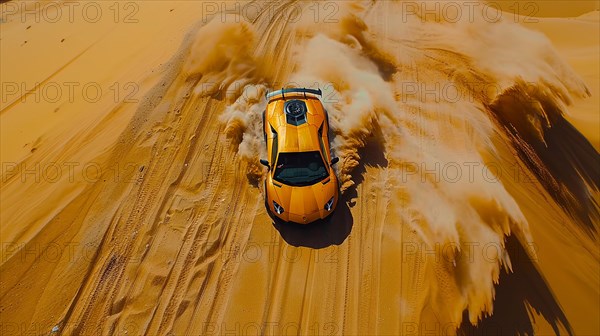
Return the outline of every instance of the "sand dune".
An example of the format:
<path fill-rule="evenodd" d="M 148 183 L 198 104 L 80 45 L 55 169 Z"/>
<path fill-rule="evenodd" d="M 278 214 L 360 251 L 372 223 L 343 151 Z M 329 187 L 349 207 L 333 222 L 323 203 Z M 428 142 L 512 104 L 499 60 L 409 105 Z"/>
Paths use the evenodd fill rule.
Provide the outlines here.
<path fill-rule="evenodd" d="M 437 8 L 414 2 L 377 1 L 238 3 L 189 1 L 80 4 L 2 2 L 0 64 L 2 95 L 0 110 L 1 204 L 0 324 L 3 334 L 126 335 L 324 334 L 339 335 L 600 334 L 598 225 L 599 221 L 598 12 L 593 1 L 543 3 L 535 22 L 494 8 L 467 12 L 472 3 L 439 2 Z M 260 125 L 266 90 L 293 85 L 322 88 L 331 123 L 343 198 L 331 222 L 308 226 L 274 225 L 265 211 L 261 188 L 264 170 L 257 162 L 264 154 Z"/>

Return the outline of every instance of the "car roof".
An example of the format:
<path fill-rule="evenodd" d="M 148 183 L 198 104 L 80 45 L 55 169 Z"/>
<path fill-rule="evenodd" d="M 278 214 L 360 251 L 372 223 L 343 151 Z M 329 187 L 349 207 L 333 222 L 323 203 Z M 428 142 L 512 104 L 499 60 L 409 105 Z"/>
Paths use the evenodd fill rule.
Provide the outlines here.
<path fill-rule="evenodd" d="M 319 99 L 314 95 L 299 93 L 289 93 L 285 95 L 285 99 L 280 95 L 271 98 L 267 107 L 270 111 L 269 125 L 278 133 L 278 152 L 291 152 L 320 151 L 320 143 L 318 131 L 325 119 L 325 111 Z M 306 123 L 297 126 L 286 122 L 286 115 L 284 111 L 285 101 L 298 100 L 303 101 L 306 105 Z"/>

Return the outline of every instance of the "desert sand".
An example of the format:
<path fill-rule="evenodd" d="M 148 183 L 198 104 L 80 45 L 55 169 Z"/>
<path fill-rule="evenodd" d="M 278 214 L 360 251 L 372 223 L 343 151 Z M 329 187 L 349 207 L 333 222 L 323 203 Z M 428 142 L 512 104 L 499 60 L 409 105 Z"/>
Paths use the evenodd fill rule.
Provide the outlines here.
<path fill-rule="evenodd" d="M 597 1 L 545 1 L 497 2 L 502 11 L 487 3 L 366 1 L 261 3 L 257 2 L 162 1 L 66 3 L 9 1 L 1 4 L 0 39 L 0 117 L 1 203 L 0 325 L 3 335 L 169 335 L 429 335 L 600 334 L 600 281 L 598 235 L 600 20 Z M 263 205 L 262 189 L 264 146 L 260 127 L 265 91 L 286 86 L 321 87 L 331 121 L 343 195 L 332 221 L 303 227 L 273 224 Z"/>

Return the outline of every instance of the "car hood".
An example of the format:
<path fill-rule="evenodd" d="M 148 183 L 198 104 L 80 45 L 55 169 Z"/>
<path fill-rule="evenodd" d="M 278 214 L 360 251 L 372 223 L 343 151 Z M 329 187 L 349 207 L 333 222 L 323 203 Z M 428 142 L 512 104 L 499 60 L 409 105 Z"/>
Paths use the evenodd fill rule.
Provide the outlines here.
<path fill-rule="evenodd" d="M 326 179 L 313 185 L 300 187 L 281 184 L 281 187 L 274 187 L 273 190 L 274 191 L 273 200 L 283 207 L 286 212 L 297 215 L 308 215 L 322 210 L 325 204 L 335 193 L 335 178 L 327 177 Z"/>

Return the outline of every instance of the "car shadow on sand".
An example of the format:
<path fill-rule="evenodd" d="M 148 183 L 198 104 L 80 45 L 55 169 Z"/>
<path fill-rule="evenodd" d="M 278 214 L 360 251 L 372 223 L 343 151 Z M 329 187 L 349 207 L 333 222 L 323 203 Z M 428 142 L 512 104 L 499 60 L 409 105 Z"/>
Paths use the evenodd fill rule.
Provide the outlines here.
<path fill-rule="evenodd" d="M 273 225 L 279 232 L 284 240 L 289 244 L 293 246 L 301 246 L 319 249 L 334 245 L 339 245 L 343 243 L 349 235 L 353 226 L 353 219 L 350 208 L 355 206 L 359 195 L 358 194 L 357 187 L 363 182 L 367 166 L 378 167 L 387 167 L 388 163 L 385 154 L 385 141 L 381 133 L 379 126 L 375 124 L 373 135 L 367 139 L 364 147 L 357 149 L 357 152 L 360 159 L 360 164 L 354 168 L 351 174 L 351 179 L 355 183 L 342 194 L 335 211 L 329 218 L 308 224 L 285 223 L 280 221 L 275 217 L 271 215 Z"/>
<path fill-rule="evenodd" d="M 330 217 L 307 224 L 286 223 L 275 219 L 271 215 L 273 225 L 279 232 L 282 238 L 289 244 L 296 247 L 301 246 L 317 249 L 325 248 L 334 245 L 339 245 L 343 243 L 349 235 L 352 229 L 353 224 L 353 220 L 346 197 L 342 196 L 338 204 L 336 209 Z"/>

